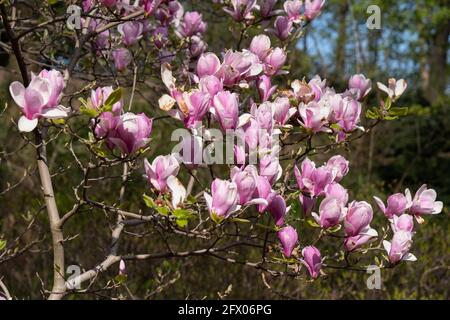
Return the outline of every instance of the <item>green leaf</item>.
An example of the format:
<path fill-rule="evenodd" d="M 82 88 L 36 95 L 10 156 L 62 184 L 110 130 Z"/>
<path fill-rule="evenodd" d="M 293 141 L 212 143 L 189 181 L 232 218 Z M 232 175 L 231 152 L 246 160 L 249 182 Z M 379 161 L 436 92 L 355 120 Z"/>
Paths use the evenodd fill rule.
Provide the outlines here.
<path fill-rule="evenodd" d="M 178 218 L 176 220 L 176 224 L 181 228 L 185 228 L 188 224 L 189 220 L 188 219 Z"/>
<path fill-rule="evenodd" d="M 146 206 L 150 208 L 156 208 L 157 206 L 154 202 L 152 198 L 145 194 L 143 195 L 143 199 L 144 201 Z"/>
<path fill-rule="evenodd" d="M 0 240 L 0 251 L 5 249 L 7 242 L 6 240 Z"/>
<path fill-rule="evenodd" d="M 222 223 L 221 222 L 225 219 L 217 215 L 213 212 L 212 211 L 211 218 L 216 224 Z"/>
<path fill-rule="evenodd" d="M 389 110 L 389 115 L 394 116 L 400 117 L 402 116 L 406 116 L 408 113 L 408 107 L 394 107 Z"/>
<path fill-rule="evenodd" d="M 162 215 L 163 215 L 167 216 L 170 212 L 169 208 L 168 208 L 164 206 L 156 206 L 156 211 Z"/>
<path fill-rule="evenodd" d="M 317 228 L 321 227 L 320 226 L 315 220 L 311 219 L 307 219 L 306 222 L 311 226 Z"/>
<path fill-rule="evenodd" d="M 388 96 L 385 102 L 385 108 L 386 110 L 390 110 L 390 109 L 392 105 L 392 101 Z"/>
<path fill-rule="evenodd" d="M 97 110 L 93 108 L 89 108 L 85 106 L 81 106 L 80 109 L 81 114 L 85 115 L 91 118 L 94 118 L 98 116 L 99 114 L 98 110 Z"/>
<path fill-rule="evenodd" d="M 125 282 L 127 279 L 127 275 L 123 274 L 120 274 L 115 277 L 115 281 L 120 284 L 126 283 Z"/>
<path fill-rule="evenodd" d="M 339 224 L 333 227 L 328 228 L 327 230 L 329 233 L 333 233 L 338 232 L 341 228 L 342 226 Z"/>
<path fill-rule="evenodd" d="M 193 212 L 186 209 L 176 209 L 172 212 L 175 217 L 183 219 L 188 219 L 193 217 Z"/>
<path fill-rule="evenodd" d="M 247 219 L 237 218 L 234 218 L 230 219 L 230 221 L 240 223 L 250 223 L 251 221 Z"/>
<path fill-rule="evenodd" d="M 372 108 L 366 111 L 366 117 L 370 119 L 376 120 L 380 118 L 379 110 L 376 108 Z"/>
<path fill-rule="evenodd" d="M 192 211 L 184 209 L 175 209 L 172 213 L 176 218 L 176 223 L 179 227 L 183 228 L 186 227 L 190 219 L 194 217 L 194 215 L 192 212 Z"/>
<path fill-rule="evenodd" d="M 119 87 L 110 94 L 104 103 L 104 105 L 102 109 L 104 111 L 111 111 L 113 105 L 121 100 L 122 96 L 122 88 Z"/>
<path fill-rule="evenodd" d="M 195 204 L 197 201 L 197 200 L 194 196 L 190 194 L 190 195 L 187 196 L 187 202 L 191 204 Z"/>

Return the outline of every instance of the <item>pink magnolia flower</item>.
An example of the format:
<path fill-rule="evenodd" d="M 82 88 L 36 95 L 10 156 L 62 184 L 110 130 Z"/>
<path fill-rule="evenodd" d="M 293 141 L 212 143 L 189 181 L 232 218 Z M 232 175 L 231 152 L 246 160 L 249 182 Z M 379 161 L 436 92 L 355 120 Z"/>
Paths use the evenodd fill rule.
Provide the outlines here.
<path fill-rule="evenodd" d="M 276 100 L 272 103 L 273 119 L 274 119 L 276 124 L 282 126 L 284 126 L 289 120 L 297 111 L 296 108 L 292 107 L 291 106 L 288 98 L 284 97 L 279 97 L 275 99 Z"/>
<path fill-rule="evenodd" d="M 277 234 L 283 248 L 283 253 L 286 257 L 290 257 L 297 243 L 298 239 L 298 235 L 295 229 L 291 226 L 287 226 L 283 228 L 277 233 Z"/>
<path fill-rule="evenodd" d="M 283 49 L 279 48 L 275 48 L 268 54 L 264 61 L 265 62 L 264 67 L 264 71 L 266 75 L 270 75 L 271 76 L 277 74 L 280 69 L 282 68 L 285 63 L 287 56 L 286 52 Z"/>
<path fill-rule="evenodd" d="M 305 0 L 305 5 L 304 3 L 305 9 L 305 13 L 304 13 L 307 19 L 312 20 L 320 14 L 323 6 L 324 6 L 325 2 L 325 0 Z"/>
<path fill-rule="evenodd" d="M 350 252 L 356 250 L 356 249 L 361 247 L 366 244 L 372 242 L 378 234 L 374 229 L 371 229 L 371 232 L 367 234 L 359 234 L 355 236 L 347 237 L 345 238 L 344 243 L 344 247 L 346 251 Z"/>
<path fill-rule="evenodd" d="M 409 253 L 409 251 L 412 245 L 412 233 L 407 231 L 400 230 L 394 233 L 393 238 L 391 242 L 384 240 L 383 245 L 385 249 L 388 254 L 389 260 L 392 264 L 396 264 L 402 260 L 409 261 L 416 261 L 417 259 L 413 254 Z"/>
<path fill-rule="evenodd" d="M 167 179 L 171 176 L 177 176 L 179 169 L 179 163 L 174 155 L 168 155 L 164 156 L 160 155 L 155 158 L 151 165 L 147 159 L 144 160 L 145 175 L 144 176 L 155 188 L 161 192 L 167 191 Z"/>
<path fill-rule="evenodd" d="M 231 171 L 231 177 L 232 181 L 236 184 L 238 192 L 239 198 L 239 204 L 242 205 L 250 204 L 253 199 L 256 190 L 257 178 L 258 175 L 257 170 L 254 166 L 250 165 L 241 170 L 237 167 L 234 167 Z"/>
<path fill-rule="evenodd" d="M 300 23 L 301 21 L 301 16 L 300 12 L 302 5 L 303 4 L 301 0 L 290 0 L 284 2 L 284 9 L 290 21 L 292 21 L 295 23 Z"/>
<path fill-rule="evenodd" d="M 110 95 L 114 90 L 111 85 L 106 87 L 102 87 L 96 88 L 97 89 L 91 91 L 90 104 L 94 109 L 99 110 L 103 107 L 104 104 Z M 119 115 L 123 107 L 123 101 L 121 100 L 117 102 L 112 106 L 112 111 L 115 115 Z"/>
<path fill-rule="evenodd" d="M 356 100 L 349 97 L 342 98 L 341 96 L 336 94 L 331 99 L 331 112 L 329 116 L 330 121 L 336 123 L 346 132 L 350 132 L 356 129 L 359 121 L 362 108 L 360 103 Z"/>
<path fill-rule="evenodd" d="M 319 276 L 322 265 L 322 261 L 320 251 L 314 246 L 307 246 L 302 250 L 302 254 L 303 258 L 301 261 L 307 268 L 311 277 L 313 278 L 317 278 Z"/>
<path fill-rule="evenodd" d="M 152 33 L 152 37 L 154 45 L 159 49 L 163 48 L 168 42 L 169 32 L 167 27 L 163 26 L 158 26 L 160 27 L 155 28 Z"/>
<path fill-rule="evenodd" d="M 120 260 L 119 267 L 119 275 L 125 275 L 126 273 L 126 265 L 124 260 Z"/>
<path fill-rule="evenodd" d="M 301 125 L 315 133 L 320 132 L 329 132 L 330 130 L 326 126 L 328 123 L 328 119 L 330 111 L 328 107 L 321 105 L 316 102 L 311 102 L 307 104 L 301 103 L 298 109 L 301 119 Z"/>
<path fill-rule="evenodd" d="M 219 70 L 221 64 L 219 58 L 213 53 L 206 53 L 202 55 L 201 55 L 197 63 L 197 65 L 196 69 L 198 77 L 203 78 L 201 77 L 213 75 Z"/>
<path fill-rule="evenodd" d="M 326 197 L 330 197 L 338 199 L 344 206 L 348 203 L 348 192 L 343 186 L 336 182 L 332 183 L 326 187 L 325 192 Z"/>
<path fill-rule="evenodd" d="M 239 198 L 238 195 L 238 191 L 236 183 L 216 178 L 212 183 L 211 188 L 211 195 L 205 192 L 204 195 L 210 214 L 217 217 L 222 219 L 227 218 L 234 212 L 240 209 L 240 205 L 238 205 Z"/>
<path fill-rule="evenodd" d="M 212 97 L 213 97 L 218 93 L 222 91 L 223 91 L 223 84 L 221 80 L 214 76 L 205 76 L 200 79 L 199 83 L 199 87 L 202 92 L 209 94 L 212 103 Z"/>
<path fill-rule="evenodd" d="M 278 86 L 272 86 L 270 77 L 265 75 L 263 75 L 258 78 L 257 83 L 259 96 L 262 102 L 264 102 L 268 101 L 275 92 L 277 87 Z"/>
<path fill-rule="evenodd" d="M 269 183 L 273 185 L 276 181 L 280 179 L 282 174 L 282 168 L 279 162 L 279 159 L 273 154 L 267 154 L 260 159 L 259 168 L 259 172 L 261 176 L 266 177 L 266 178 L 269 182 Z"/>
<path fill-rule="evenodd" d="M 427 189 L 427 184 L 423 184 L 416 193 L 413 199 L 411 199 L 411 194 L 408 188 L 405 192 L 407 201 L 410 205 L 409 213 L 417 216 L 424 215 L 434 214 L 438 214 L 442 211 L 443 207 L 443 202 L 439 201 L 436 201 L 437 194 L 434 189 Z"/>
<path fill-rule="evenodd" d="M 315 220 L 322 228 L 327 229 L 335 226 L 339 224 L 339 223 L 345 215 L 346 211 L 344 206 L 341 201 L 335 198 L 327 197 L 321 203 L 319 207 L 319 214 L 313 212 L 312 215 Z"/>
<path fill-rule="evenodd" d="M 348 161 L 343 157 L 339 155 L 338 155 L 331 157 L 327 162 L 326 166 L 333 172 L 334 176 L 335 176 L 334 181 L 338 182 L 341 181 L 344 176 L 348 173 L 349 169 L 349 161 Z"/>
<path fill-rule="evenodd" d="M 187 109 L 187 113 L 184 118 L 184 123 L 187 128 L 192 128 L 196 126 L 200 122 L 201 122 L 204 116 L 208 110 L 210 105 L 210 99 L 209 95 L 199 90 L 195 90 L 190 92 L 183 92 L 183 100 Z"/>
<path fill-rule="evenodd" d="M 152 15 L 160 4 L 161 2 L 161 0 L 144 0 L 143 6 L 144 10 L 145 11 L 147 16 Z"/>
<path fill-rule="evenodd" d="M 304 215 L 310 215 L 315 205 L 317 200 L 315 197 L 311 197 L 301 194 L 299 196 L 299 200 L 302 205 L 302 210 L 303 208 Z"/>
<path fill-rule="evenodd" d="M 353 236 L 365 234 L 368 234 L 370 229 L 370 223 L 373 217 L 373 212 L 372 208 L 370 204 L 364 201 L 356 202 L 358 201 L 354 201 L 349 204 L 347 214 L 344 219 L 344 226 L 345 232 L 347 236 Z"/>
<path fill-rule="evenodd" d="M 184 9 L 180 2 L 176 1 L 164 1 L 168 4 L 165 6 L 160 6 L 156 9 L 155 14 L 155 18 L 163 25 L 167 25 L 171 23 L 178 24 L 179 24 L 182 17 L 184 13 Z"/>
<path fill-rule="evenodd" d="M 287 213 L 290 209 L 290 207 L 286 207 L 286 203 L 284 199 L 281 195 L 276 195 L 272 200 L 270 204 L 267 209 L 270 213 L 275 221 L 275 225 L 278 226 L 282 226 L 284 223 L 284 219 Z"/>
<path fill-rule="evenodd" d="M 388 86 L 385 85 L 377 81 L 377 85 L 380 90 L 388 94 L 389 97 L 394 101 L 396 100 L 403 94 L 407 87 L 407 82 L 403 79 L 397 80 L 394 78 L 390 78 L 388 81 Z"/>
<path fill-rule="evenodd" d="M 260 13 L 263 18 L 269 17 L 273 15 L 275 13 L 274 10 L 273 10 L 278 0 L 262 0 L 259 2 L 260 8 Z"/>
<path fill-rule="evenodd" d="M 259 62 L 258 56 L 249 51 L 239 52 L 228 50 L 224 56 L 223 62 L 219 70 L 217 71 L 216 76 L 223 80 L 224 85 L 228 86 L 232 86 L 238 83 L 242 80 L 248 77 L 255 77 L 259 75 L 263 70 L 262 66 Z"/>
<path fill-rule="evenodd" d="M 50 84 L 50 94 L 49 99 L 46 105 L 47 108 L 57 107 L 61 99 L 63 91 L 65 86 L 64 78 L 60 71 L 54 70 L 49 71 L 44 69 L 37 75 L 40 77 L 48 80 Z M 32 73 L 32 78 L 33 80 L 36 76 Z"/>
<path fill-rule="evenodd" d="M 118 26 L 118 31 L 122 36 L 122 42 L 127 46 L 131 46 L 138 42 L 142 37 L 143 33 L 143 26 L 141 22 L 133 21 L 128 21 Z"/>
<path fill-rule="evenodd" d="M 272 109 L 273 111 L 272 103 L 268 102 L 264 102 L 258 107 L 254 103 L 251 109 L 251 114 L 258 124 L 258 128 L 264 130 L 265 130 L 270 133 L 272 132 L 274 126 L 273 113 Z"/>
<path fill-rule="evenodd" d="M 128 66 L 131 62 L 133 58 L 131 53 L 128 49 L 124 48 L 120 48 L 113 50 L 111 54 L 114 62 L 115 67 L 119 72 L 124 71 L 126 70 Z"/>
<path fill-rule="evenodd" d="M 207 44 L 204 42 L 202 38 L 196 35 L 195 35 L 190 38 L 191 39 L 189 47 L 189 51 L 192 57 L 195 58 L 199 57 L 199 56 L 205 52 L 207 48 Z"/>
<path fill-rule="evenodd" d="M 262 176 L 258 176 L 257 179 L 257 187 L 255 193 L 254 198 L 262 199 L 266 199 L 266 203 L 262 203 L 258 205 L 258 210 L 261 214 L 262 213 L 267 209 L 276 195 L 276 194 L 273 190 L 271 185 L 267 178 Z"/>
<path fill-rule="evenodd" d="M 273 29 L 269 29 L 268 31 L 272 33 L 282 41 L 284 41 L 288 39 L 290 35 L 293 28 L 293 22 L 289 20 L 289 18 L 285 16 L 278 16 L 275 20 Z"/>
<path fill-rule="evenodd" d="M 384 204 L 383 201 L 379 198 L 374 196 L 374 198 L 379 208 L 384 214 L 387 218 L 392 219 L 394 215 L 395 216 L 401 215 L 401 214 L 407 210 L 409 205 L 407 199 L 404 195 L 400 193 L 396 193 L 388 197 L 387 202 L 387 208 Z"/>
<path fill-rule="evenodd" d="M 200 33 L 204 33 L 206 29 L 206 24 L 202 19 L 202 15 L 195 11 L 191 11 L 193 12 L 186 12 L 184 15 L 183 21 L 181 25 L 181 28 L 180 32 L 183 37 L 190 37 L 196 34 Z"/>
<path fill-rule="evenodd" d="M 125 113 L 119 117 L 117 124 L 114 130 L 107 138 L 110 143 L 120 149 L 123 154 L 132 154 L 147 144 L 150 140 L 149 136 L 150 136 L 152 129 L 152 119 L 148 118 L 144 113 L 137 114 L 129 113 Z"/>
<path fill-rule="evenodd" d="M 357 100 L 361 100 L 362 99 L 370 92 L 372 87 L 372 83 L 370 79 L 368 79 L 362 74 L 354 74 L 349 80 L 348 85 L 350 90 L 355 96 Z"/>
<path fill-rule="evenodd" d="M 250 51 L 257 55 L 260 60 L 260 61 L 264 61 L 271 50 L 271 42 L 269 37 L 265 35 L 261 35 L 255 36 L 252 40 L 250 46 Z"/>
<path fill-rule="evenodd" d="M 107 138 L 109 135 L 113 135 L 119 119 L 119 117 L 111 112 L 102 112 L 97 120 L 91 120 L 94 125 L 94 130 L 95 136 L 99 139 Z M 109 148 L 112 149 L 114 148 L 114 144 L 106 140 L 106 142 Z"/>
<path fill-rule="evenodd" d="M 414 220 L 412 215 L 407 214 L 403 214 L 398 216 L 393 216 L 392 220 L 391 221 L 391 227 L 394 232 L 403 231 L 412 232 L 414 227 Z"/>
<path fill-rule="evenodd" d="M 256 4 L 256 0 L 231 0 L 231 8 L 227 7 L 223 9 L 226 13 L 230 14 L 233 19 L 238 22 L 245 20 L 247 20 L 253 18 L 252 11 L 255 8 Z"/>
<path fill-rule="evenodd" d="M 311 192 L 309 193 L 313 196 L 317 196 L 322 195 L 325 191 L 326 187 L 332 182 L 333 176 L 333 175 L 328 168 L 324 167 L 320 167 L 316 169 L 315 169 L 311 177 L 311 181 L 305 180 L 303 180 L 303 183 L 306 183 L 306 188 Z"/>
<path fill-rule="evenodd" d="M 226 131 L 228 129 L 236 129 L 238 122 L 239 112 L 238 101 L 238 97 L 236 93 L 232 93 L 228 91 L 223 91 L 216 94 L 214 98 L 214 114 L 220 125 L 222 130 Z"/>
<path fill-rule="evenodd" d="M 307 158 L 301 163 L 301 172 L 296 165 L 294 168 L 294 173 L 300 190 L 307 193 L 313 197 L 323 195 L 328 185 L 330 185 L 333 181 L 333 173 L 326 167 L 322 167 L 316 168 L 315 163 Z"/>
<path fill-rule="evenodd" d="M 296 80 L 295 80 L 291 83 L 291 87 L 293 91 L 294 96 L 301 102 L 306 103 L 306 104 L 310 102 L 315 99 L 315 94 L 310 85 L 304 81 Z"/>
<path fill-rule="evenodd" d="M 18 122 L 18 127 L 21 132 L 30 132 L 36 128 L 40 117 L 51 119 L 68 117 L 68 109 L 58 104 L 60 100 L 64 84 L 62 76 L 58 71 L 52 70 L 43 72 L 36 76 L 33 75 L 30 83 L 26 89 L 22 83 L 16 81 L 12 83 L 9 88 L 11 96 L 22 111 L 23 115 Z"/>
<path fill-rule="evenodd" d="M 326 85 L 326 79 L 322 80 L 320 76 L 316 74 L 308 83 L 308 84 L 314 94 L 314 101 L 318 102 L 319 101 L 321 100 L 322 96 L 326 91 L 327 86 Z"/>

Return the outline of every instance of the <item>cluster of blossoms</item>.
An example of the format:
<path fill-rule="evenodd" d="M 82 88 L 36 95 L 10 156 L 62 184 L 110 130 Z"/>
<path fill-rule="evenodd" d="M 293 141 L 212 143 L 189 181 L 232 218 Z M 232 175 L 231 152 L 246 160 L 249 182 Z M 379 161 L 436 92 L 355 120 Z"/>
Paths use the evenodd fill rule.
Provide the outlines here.
<path fill-rule="evenodd" d="M 223 10 L 227 13 L 237 22 L 244 22 L 250 24 L 256 19 L 257 13 L 263 21 L 272 17 L 276 17 L 273 28 L 268 28 L 267 31 L 274 34 L 282 41 L 286 40 L 293 34 L 295 29 L 301 29 L 302 23 L 306 23 L 314 19 L 320 14 L 326 0 L 304 0 L 306 1 L 296 0 L 284 1 L 283 6 L 283 10 L 275 10 L 278 0 L 262 0 L 257 2 L 256 0 L 230 0 L 230 6 L 226 6 Z"/>
<path fill-rule="evenodd" d="M 98 1 L 104 6 L 125 18 L 130 15 L 144 11 L 143 18 L 130 20 L 118 25 L 115 31 L 107 29 L 98 33 L 93 43 L 93 48 L 98 54 L 107 53 L 113 61 L 117 71 L 125 71 L 134 58 L 131 49 L 144 39 L 143 45 L 157 50 L 160 61 L 170 61 L 174 56 L 173 48 L 170 37 L 171 31 L 179 39 L 184 39 L 189 45 L 187 51 L 194 58 L 205 52 L 206 44 L 201 38 L 206 29 L 206 24 L 202 19 L 202 15 L 195 11 L 185 12 L 183 7 L 177 0 L 144 0 L 138 1 L 123 0 L 119 1 Z M 95 19 L 90 19 L 88 29 L 92 32 L 96 32 L 107 24 L 99 17 Z M 92 12 L 96 2 L 92 0 L 84 0 L 83 9 L 86 14 Z"/>
<path fill-rule="evenodd" d="M 422 185 L 413 198 L 409 189 L 405 189 L 405 194 L 397 193 L 388 197 L 387 202 L 387 207 L 379 197 L 374 198 L 380 210 L 390 222 L 391 228 L 394 234 L 391 242 L 387 241 L 383 241 L 383 245 L 389 257 L 390 263 L 397 263 L 402 260 L 416 261 L 416 257 L 409 252 L 412 244 L 412 240 L 414 224 L 413 218 L 414 216 L 419 223 L 423 223 L 424 221 L 422 216 L 438 214 L 443 210 L 443 203 L 440 201 L 436 201 L 437 195 L 435 190 L 431 189 L 427 189 L 427 185 Z"/>
<path fill-rule="evenodd" d="M 25 88 L 22 83 L 16 81 L 11 84 L 9 88 L 11 96 L 20 108 L 23 115 L 18 122 L 19 130 L 23 132 L 30 132 L 35 129 L 40 118 L 55 119 L 67 117 L 69 109 L 59 104 L 60 103 L 65 85 L 64 79 L 61 73 L 55 70 L 43 70 L 37 75 L 31 73 L 31 83 Z"/>
<path fill-rule="evenodd" d="M 133 59 L 132 48 L 138 44 L 154 46 L 162 62 L 161 71 L 162 81 L 169 92 L 159 99 L 159 107 L 174 118 L 182 122 L 190 135 L 182 152 L 158 156 L 151 161 L 144 160 L 145 177 L 154 192 L 163 198 L 170 195 L 172 209 L 183 208 L 188 193 L 177 177 L 182 163 L 189 169 L 196 168 L 198 163 L 195 159 L 202 150 L 199 132 L 210 131 L 214 125 L 223 133 L 230 133 L 242 143 L 233 146 L 234 162 L 227 179 L 214 178 L 209 189 L 203 192 L 206 206 L 212 220 L 219 224 L 251 207 L 261 214 L 268 213 L 272 216 L 283 253 L 286 258 L 296 255 L 299 239 L 297 231 L 290 223 L 287 191 L 277 185 L 283 173 L 280 163 L 278 137 L 282 133 L 290 134 L 296 125 L 308 139 L 323 132 L 341 143 L 356 129 L 365 130 L 359 124 L 362 111 L 362 102 L 372 89 L 372 81 L 361 74 L 353 75 L 348 82 L 348 88 L 339 94 L 317 75 L 309 80 L 293 80 L 288 90 L 280 90 L 272 83 L 273 78 L 287 73 L 284 67 L 287 57 L 285 48 L 273 46 L 270 38 L 264 34 L 253 37 L 247 49 L 225 50 L 220 58 L 213 52 L 205 53 L 206 45 L 201 38 L 207 26 L 197 11 L 186 12 L 177 0 L 145 0 L 137 1 L 121 0 L 84 0 L 83 12 L 93 14 L 98 3 L 123 18 L 143 10 L 145 15 L 136 20 L 128 19 L 115 28 L 99 32 L 92 43 L 95 53 L 106 55 L 113 60 L 117 71 L 125 71 Z M 349 192 L 340 182 L 349 172 L 349 162 L 338 154 L 319 167 L 307 157 L 293 169 L 299 191 L 299 199 L 306 217 L 311 216 L 323 233 L 344 230 L 343 247 L 349 254 L 380 237 L 371 225 L 374 214 L 371 204 L 365 201 L 349 201 Z M 96 141 L 104 143 L 113 153 L 117 150 L 121 157 L 133 155 L 149 144 L 153 120 L 143 113 L 124 112 L 124 104 L 119 93 L 110 86 L 93 89 L 90 98 L 82 103 Z M 389 221 L 393 234 L 392 242 L 383 241 L 390 263 L 395 264 L 402 260 L 416 260 L 410 252 L 415 218 L 422 223 L 422 216 L 441 212 L 443 204 L 436 200 L 436 192 L 423 185 L 413 197 L 408 189 L 402 194 L 391 195 L 387 200 L 387 206 L 376 196 L 375 201 Z M 65 83 L 62 73 L 55 70 L 43 70 L 37 75 L 32 74 L 31 83 L 25 88 L 20 82 L 13 82 L 10 87 L 11 95 L 23 113 L 18 123 L 19 131 L 29 132 L 35 129 L 40 118 L 54 119 L 68 117 L 69 109 L 60 105 Z M 224 9 L 235 21 L 251 26 L 258 13 L 267 24 L 275 16 L 274 27 L 265 30 L 282 41 L 288 40 L 294 31 L 319 15 L 325 0 L 285 1 L 282 10 L 274 10 L 278 0 L 233 0 L 225 2 Z M 186 55 L 197 60 L 194 68 L 187 62 L 178 69 L 189 81 L 177 81 L 172 71 L 173 42 L 169 36 L 170 32 L 188 44 Z M 317 278 L 321 272 L 323 258 L 318 248 L 312 245 L 302 248 L 300 262 L 306 266 L 312 278 Z M 407 88 L 404 80 L 389 79 L 388 85 L 377 83 L 378 88 L 387 94 L 390 102 L 396 101 Z M 89 31 L 96 32 L 107 24 L 99 17 L 89 19 Z M 121 274 L 126 274 L 123 260 L 120 266 Z"/>

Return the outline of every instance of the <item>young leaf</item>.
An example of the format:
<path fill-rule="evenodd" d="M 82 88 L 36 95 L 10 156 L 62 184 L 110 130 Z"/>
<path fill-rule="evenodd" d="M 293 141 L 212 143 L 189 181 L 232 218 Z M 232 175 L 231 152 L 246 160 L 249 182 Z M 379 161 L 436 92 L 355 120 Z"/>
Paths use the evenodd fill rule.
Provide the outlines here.
<path fill-rule="evenodd" d="M 121 100 L 122 96 L 122 88 L 119 87 L 110 94 L 104 103 L 104 105 L 103 107 L 104 111 L 111 111 L 113 105 Z"/>

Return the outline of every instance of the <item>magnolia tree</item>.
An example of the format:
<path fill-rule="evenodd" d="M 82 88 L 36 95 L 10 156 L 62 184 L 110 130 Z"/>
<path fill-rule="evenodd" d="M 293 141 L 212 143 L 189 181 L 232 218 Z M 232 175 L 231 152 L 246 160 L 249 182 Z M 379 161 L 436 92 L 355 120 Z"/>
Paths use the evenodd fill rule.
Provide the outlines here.
<path fill-rule="evenodd" d="M 351 164 L 338 151 L 369 132 L 378 124 L 404 115 L 407 110 L 394 106 L 408 86 L 403 79 L 377 82 L 376 89 L 380 101 L 377 107 L 367 108 L 363 104 L 374 88 L 372 81 L 361 74 L 352 75 L 344 92 L 338 92 L 319 75 L 307 80 L 289 78 L 288 51 L 325 6 L 325 0 L 247 0 L 213 1 L 209 3 L 219 15 L 226 15 L 231 29 L 237 36 L 235 47 L 211 53 L 204 37 L 208 24 L 202 13 L 183 8 L 182 2 L 170 0 L 93 0 L 37 2 L 30 6 L 20 1 L 2 1 L 0 5 L 3 27 L 9 39 L 1 47 L 17 59 L 21 79 L 9 84 L 9 92 L 17 108 L 16 119 L 17 133 L 36 150 L 38 170 L 53 248 L 53 280 L 50 287 L 42 286 L 48 299 L 58 299 L 90 290 L 102 272 L 115 267 L 119 275 L 106 286 L 118 286 L 125 276 L 127 261 L 204 256 L 220 259 L 224 265 L 239 264 L 270 276 L 316 279 L 330 272 L 366 271 L 367 263 L 358 263 L 363 255 L 380 268 L 391 268 L 405 261 L 415 261 L 413 243 L 414 231 L 428 216 L 442 212 L 443 203 L 436 200 L 436 192 L 425 185 L 415 192 L 396 193 L 383 200 L 374 195 L 373 199 L 351 199 L 344 180 Z M 116 222 L 112 225 L 111 244 L 105 256 L 96 256 L 97 264 L 73 277 L 65 275 L 68 259 L 64 252 L 70 244 L 66 223 L 85 210 L 102 210 Z M 142 225 L 198 245 L 191 251 L 181 251 L 167 243 L 167 252 L 128 252 L 119 240 L 127 232 L 133 236 L 133 228 Z M 49 156 L 46 146 L 64 135 L 68 138 L 67 150 L 83 178 L 74 186 L 55 185 L 47 160 Z M 178 142 L 171 153 L 148 158 L 152 145 L 153 123 L 168 118 L 179 128 L 164 139 Z M 131 212 L 125 193 L 131 173 L 141 171 L 149 186 L 141 190 L 143 211 Z M 122 181 L 115 204 L 90 196 L 97 183 L 110 177 L 116 167 L 123 173 L 113 178 Z M 73 191 L 75 201 L 69 211 L 63 213 L 53 190 Z M 133 104 L 143 93 L 150 92 L 155 102 L 140 113 L 133 113 Z M 239 254 L 244 246 L 262 252 L 255 260 Z M 312 155 L 327 155 L 326 163 L 314 163 Z M 385 223 L 385 227 L 373 229 L 373 218 Z M 320 247 L 324 239 L 332 239 L 333 247 Z M 2 296 L 12 298 L 2 281 Z M 306 243 L 302 238 L 308 234 L 316 240 Z M 6 248 L 3 256 L 16 254 Z"/>

